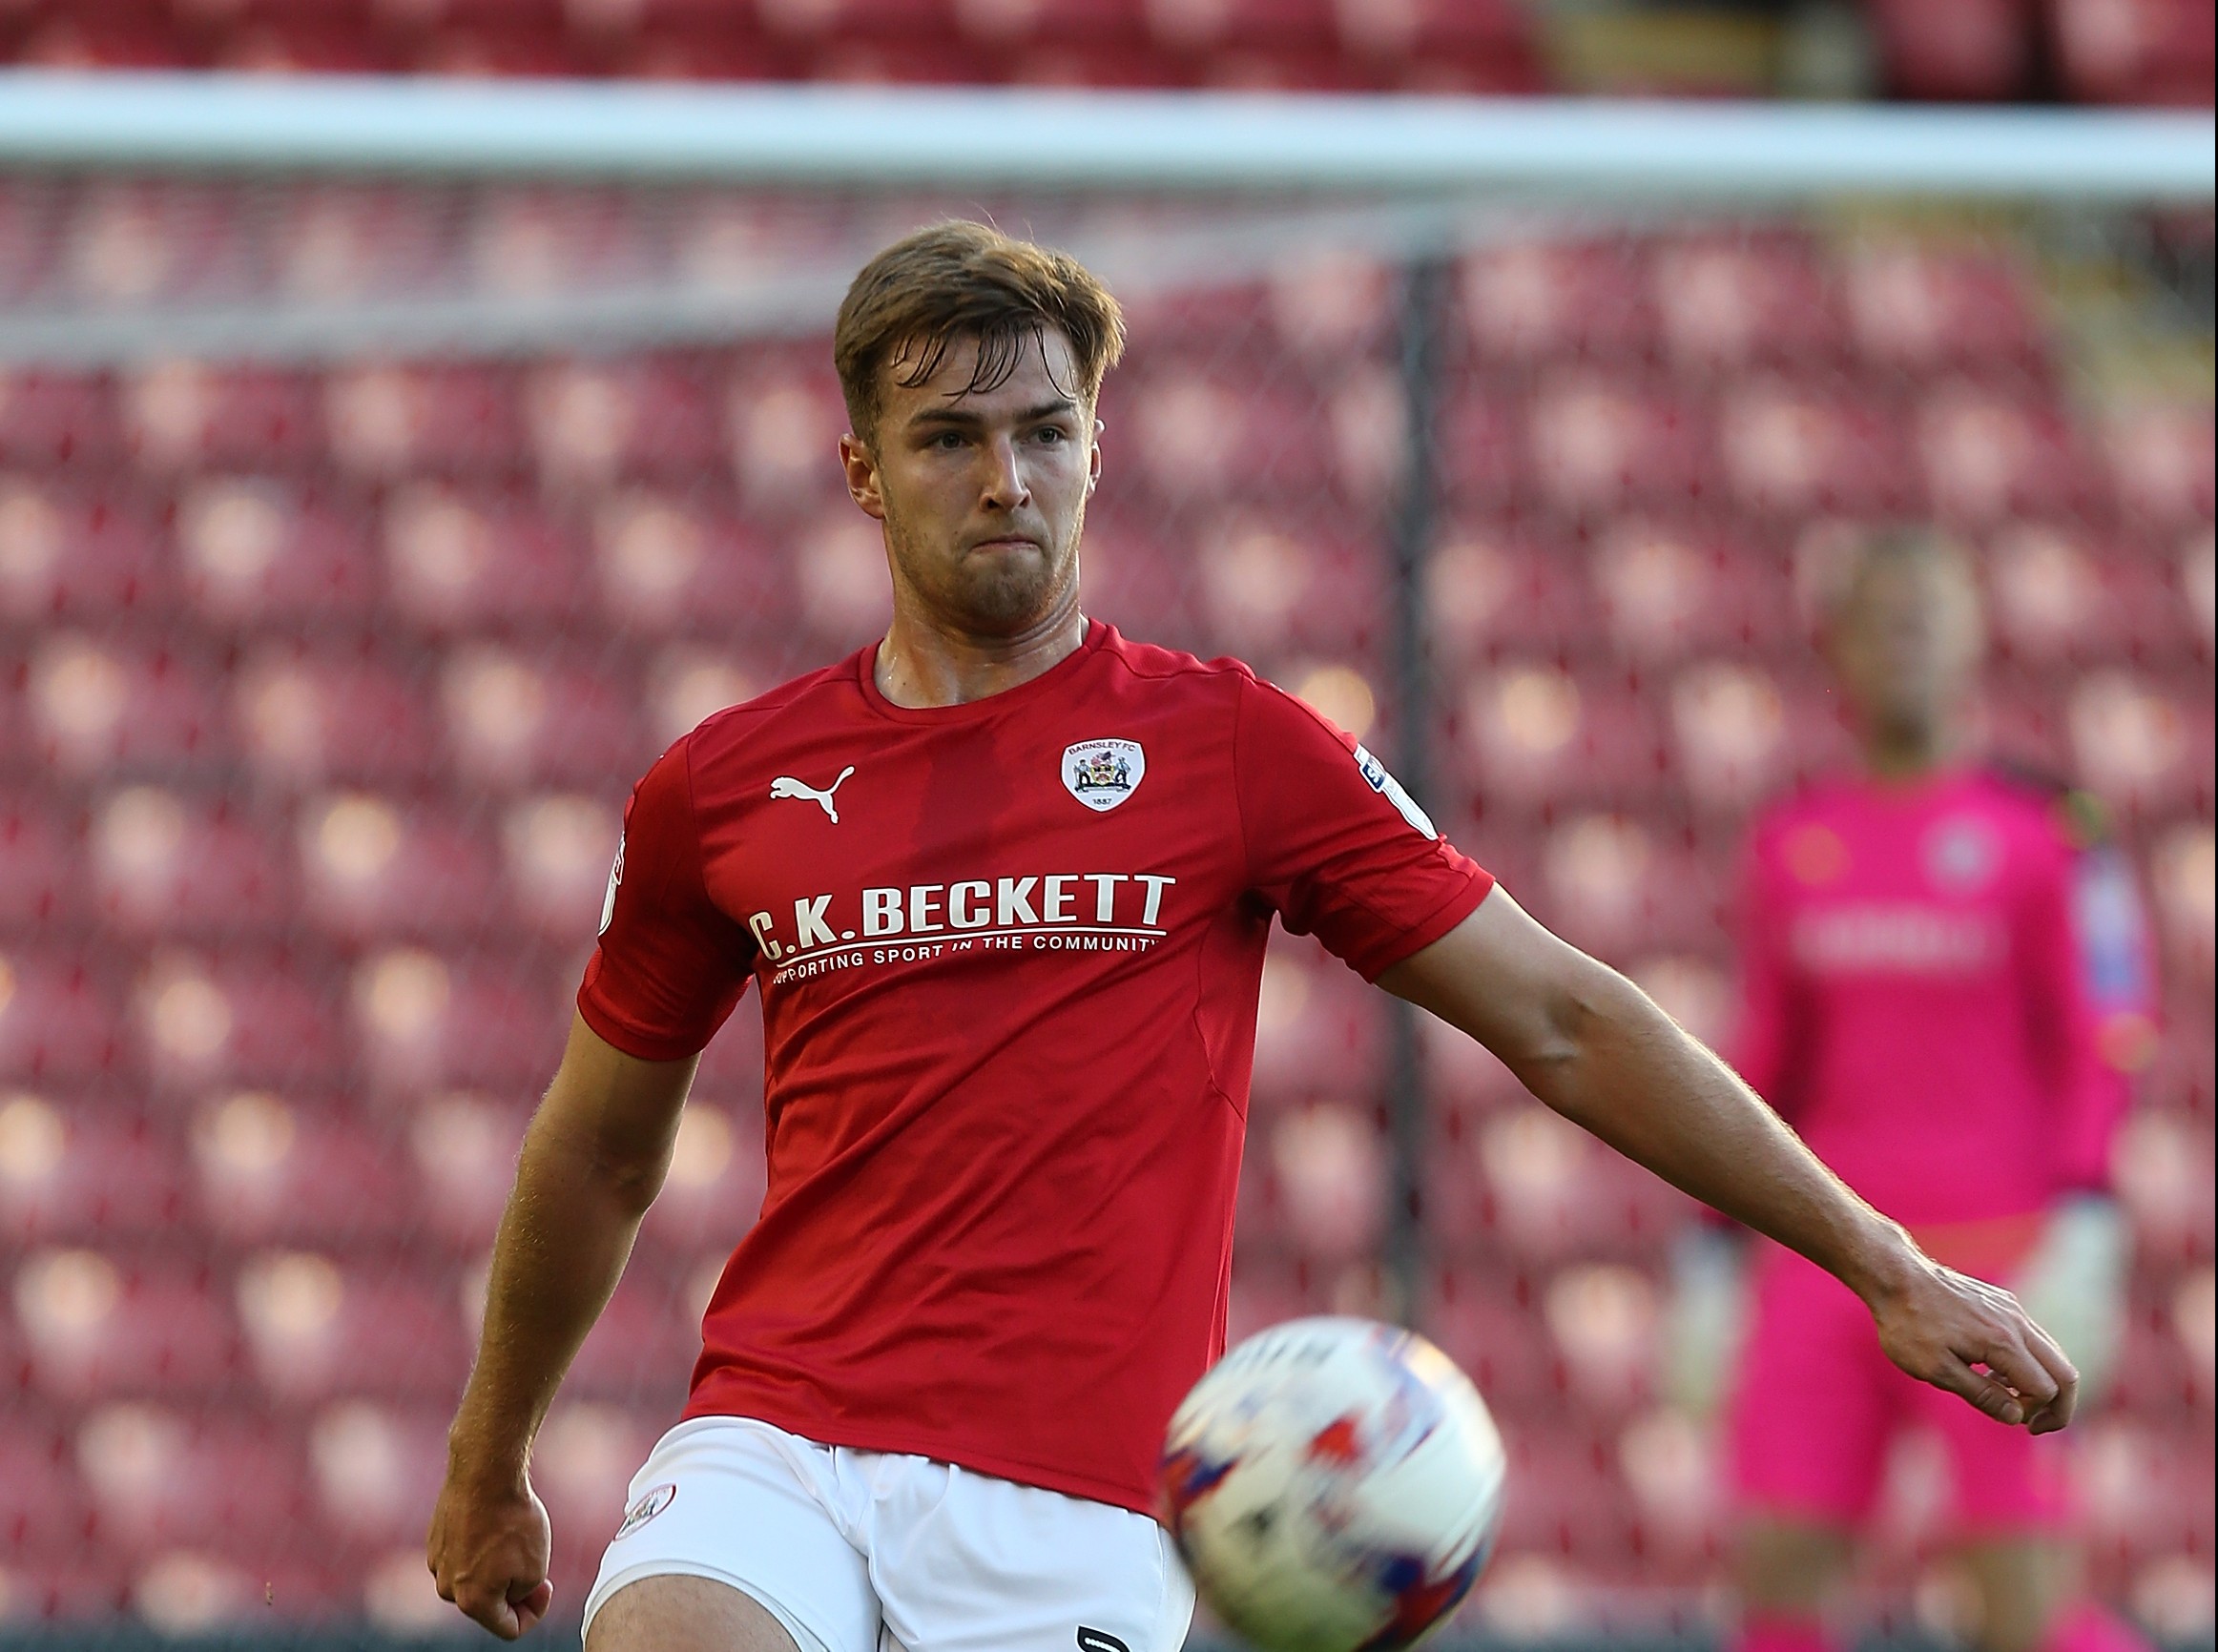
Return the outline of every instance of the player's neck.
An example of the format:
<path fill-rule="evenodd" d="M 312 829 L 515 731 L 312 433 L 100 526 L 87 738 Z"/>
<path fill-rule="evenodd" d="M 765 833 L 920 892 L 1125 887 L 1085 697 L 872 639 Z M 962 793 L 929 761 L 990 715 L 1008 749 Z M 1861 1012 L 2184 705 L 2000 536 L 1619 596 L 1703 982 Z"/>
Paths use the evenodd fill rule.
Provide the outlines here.
<path fill-rule="evenodd" d="M 876 686 L 891 704 L 910 710 L 968 704 L 1010 690 L 1046 672 L 1083 646 L 1088 623 L 1074 601 L 1014 636 L 982 636 L 949 630 L 898 610 L 877 651 L 873 670 Z"/>
<path fill-rule="evenodd" d="M 1953 767 L 1959 757 L 1960 743 L 1948 728 L 1876 729 L 1867 731 L 1863 742 L 1864 770 L 1871 778 L 1888 786 L 1910 787 L 1932 778 Z"/>

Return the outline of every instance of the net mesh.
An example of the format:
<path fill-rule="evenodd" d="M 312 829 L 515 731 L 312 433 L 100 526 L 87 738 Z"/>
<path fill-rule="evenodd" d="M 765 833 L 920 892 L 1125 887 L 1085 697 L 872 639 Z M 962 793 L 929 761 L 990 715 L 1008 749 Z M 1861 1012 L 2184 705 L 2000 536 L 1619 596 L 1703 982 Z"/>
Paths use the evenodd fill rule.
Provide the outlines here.
<path fill-rule="evenodd" d="M 1070 244 L 1127 296 L 1133 344 L 1103 395 L 1107 477 L 1085 539 L 1088 610 L 1145 639 L 1246 659 L 1381 752 L 1408 754 L 1435 817 L 1547 923 L 1632 974 L 1692 1031 L 1721 1039 L 1731 997 L 1731 873 L 1751 808 L 1842 749 L 1809 638 L 1809 600 L 1854 523 L 1934 517 L 1977 554 L 1995 633 L 1986 705 L 1997 745 L 2088 786 L 2111 807 L 2164 940 L 2166 1007 L 2155 1043 L 2118 1034 L 2142 1093 L 2116 1166 L 2139 1242 L 2124 1376 L 2074 1444 L 2102 1588 L 2166 1633 L 2208 1632 L 2212 1545 L 2212 503 L 2208 217 L 1807 209 L 1747 219 L 1663 208 L 1607 217 L 1124 199 L 966 201 L 490 186 L 224 184 L 94 176 L 0 181 L 0 1614 L 204 1626 L 266 1613 L 410 1627 L 441 1620 L 419 1546 L 522 1125 L 557 1056 L 632 779 L 699 717 L 868 641 L 889 602 L 879 536 L 840 489 L 827 318 L 849 271 L 893 234 L 953 210 Z M 1724 1575 L 1711 1347 L 1669 1266 L 1687 1203 L 1533 1104 L 1488 1056 L 1425 1026 L 1418 1318 L 1483 1386 L 1514 1451 L 1508 1530 L 1468 1621 L 1516 1631 L 1703 1621 Z M 1306 942 L 1275 938 L 1264 984 L 1232 1334 L 1301 1311 L 1391 1309 L 1393 1022 L 1385 1001 Z M 634 1467 L 681 1402 L 709 1284 L 763 1194 L 759 1015 L 750 999 L 709 1050 L 663 1194 L 538 1443 L 563 1598 L 580 1600 Z M 1946 1627 L 1959 1597 L 1937 1556 L 1933 1464 L 1912 1442 L 1893 1473 L 1872 1597 Z M 1419 439 L 1438 485 L 1421 519 L 1403 493 Z M 1414 268 L 1435 272 L 1430 333 L 1411 332 Z M 1422 621 L 1418 670 L 1394 646 L 1403 598 Z M 1394 551 L 1414 521 L 1426 529 L 1410 590 Z"/>

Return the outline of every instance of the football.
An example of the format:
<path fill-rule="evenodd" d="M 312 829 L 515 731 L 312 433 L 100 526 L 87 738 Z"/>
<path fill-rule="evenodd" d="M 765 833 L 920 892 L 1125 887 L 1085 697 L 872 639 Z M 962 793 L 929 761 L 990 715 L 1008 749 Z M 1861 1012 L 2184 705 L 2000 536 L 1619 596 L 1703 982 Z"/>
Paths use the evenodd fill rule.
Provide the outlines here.
<path fill-rule="evenodd" d="M 1160 1468 L 1162 1512 L 1203 1600 L 1230 1626 L 1267 1652 L 1352 1652 L 1410 1646 L 1448 1616 L 1472 1587 L 1489 1554 L 1503 1508 L 1506 1463 L 1498 1430 L 1477 1390 L 1442 1353 L 1415 1333 L 1367 1320 L 1328 1315 L 1274 1325 L 1234 1348 L 1192 1389 L 1170 1424 Z"/>

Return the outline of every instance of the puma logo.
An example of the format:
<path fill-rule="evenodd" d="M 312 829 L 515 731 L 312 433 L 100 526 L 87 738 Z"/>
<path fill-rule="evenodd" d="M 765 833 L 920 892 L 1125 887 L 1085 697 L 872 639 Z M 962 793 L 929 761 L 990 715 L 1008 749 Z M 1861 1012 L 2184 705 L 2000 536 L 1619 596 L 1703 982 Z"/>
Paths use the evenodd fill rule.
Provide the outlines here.
<path fill-rule="evenodd" d="M 769 793 L 770 799 L 806 798 L 814 800 L 821 806 L 833 824 L 838 824 L 840 818 L 833 796 L 841 784 L 856 772 L 854 765 L 847 765 L 828 789 L 819 791 L 796 778 L 781 775 L 773 780 Z"/>
<path fill-rule="evenodd" d="M 1115 1636 L 1101 1630 L 1081 1626 L 1076 1630 L 1076 1643 L 1081 1652 L 1130 1652 L 1127 1642 Z"/>

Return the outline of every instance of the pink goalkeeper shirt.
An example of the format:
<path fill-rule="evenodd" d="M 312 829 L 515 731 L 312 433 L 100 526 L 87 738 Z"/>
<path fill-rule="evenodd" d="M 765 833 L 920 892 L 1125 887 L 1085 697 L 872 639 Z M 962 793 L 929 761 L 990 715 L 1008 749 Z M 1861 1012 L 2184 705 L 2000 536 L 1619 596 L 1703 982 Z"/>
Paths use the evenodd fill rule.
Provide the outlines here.
<path fill-rule="evenodd" d="M 2125 1093 L 2096 1059 L 2094 1024 L 2074 922 L 2075 857 L 2049 797 L 1984 772 L 1956 771 L 1905 786 L 1856 779 L 1814 788 L 1775 809 L 1754 833 L 1744 898 L 1744 1012 L 1735 1053 L 1741 1073 L 1849 1184 L 1886 1213 L 1912 1225 L 1984 1222 L 2039 1211 L 2065 1190 L 2104 1186 L 2108 1143 Z"/>

